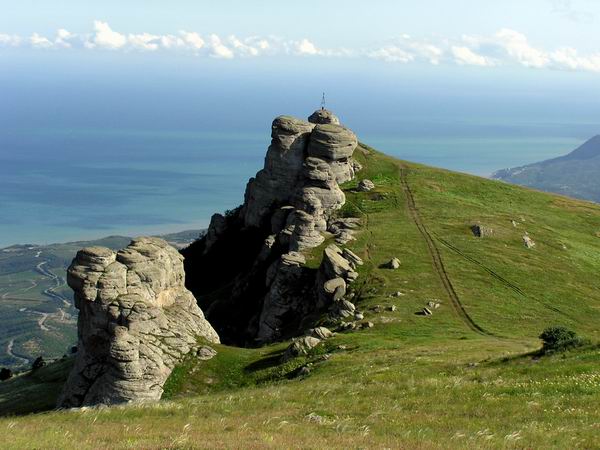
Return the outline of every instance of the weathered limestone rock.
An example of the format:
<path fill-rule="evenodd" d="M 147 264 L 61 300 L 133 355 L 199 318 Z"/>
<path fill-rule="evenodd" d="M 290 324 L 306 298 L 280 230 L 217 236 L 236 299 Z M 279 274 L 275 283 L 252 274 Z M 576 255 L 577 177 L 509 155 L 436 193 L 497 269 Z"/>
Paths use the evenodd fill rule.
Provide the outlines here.
<path fill-rule="evenodd" d="M 290 346 L 285 350 L 283 357 L 283 362 L 299 356 L 307 355 L 309 351 L 318 345 L 321 341 L 320 339 L 315 337 L 309 336 L 305 336 L 294 340 Z"/>
<path fill-rule="evenodd" d="M 346 283 L 344 279 L 339 277 L 326 281 L 323 286 L 323 290 L 328 296 L 334 302 L 339 300 L 343 298 L 346 293 Z"/>
<path fill-rule="evenodd" d="M 339 125 L 341 120 L 330 111 L 326 109 L 322 108 L 322 109 L 317 110 L 309 116 L 308 121 L 315 124 L 334 124 Z"/>
<path fill-rule="evenodd" d="M 386 267 L 390 269 L 395 270 L 399 268 L 401 264 L 401 262 L 397 257 L 393 257 L 386 265 Z"/>
<path fill-rule="evenodd" d="M 340 125 L 330 124 L 317 124 L 311 135 L 308 151 L 309 156 L 312 156 L 330 161 L 346 160 L 351 157 L 358 143 L 356 137 L 352 131 Z"/>
<path fill-rule="evenodd" d="M 211 261 L 193 256 L 193 249 L 187 252 L 186 266 L 191 268 L 202 267 L 213 274 L 213 279 L 227 278 L 229 285 L 224 289 L 220 286 L 189 279 L 188 283 L 201 300 L 211 298 L 203 306 L 226 340 L 241 344 L 268 342 L 293 336 L 308 325 L 301 321 L 321 308 L 325 309 L 345 295 L 345 285 L 356 279 L 358 261 L 348 253 L 347 261 L 338 248 L 337 255 L 331 255 L 328 273 L 323 269 L 316 272 L 305 267 L 296 254 L 321 245 L 328 236 L 326 231 L 332 231 L 338 244 L 352 240 L 361 223 L 357 218 L 337 219 L 336 215 L 347 199 L 339 184 L 352 179 L 360 166 L 351 158 L 357 146 L 357 139 L 353 132 L 339 124 L 339 120 L 330 111 L 318 110 L 306 121 L 287 116 L 280 116 L 273 121 L 271 134 L 272 140 L 266 155 L 264 166 L 247 185 L 244 203 L 239 211 L 222 220 L 218 215 L 214 217 L 203 248 L 212 246 L 213 236 L 249 236 L 249 250 L 241 249 L 231 271 L 226 256 L 221 257 L 217 266 L 212 266 Z M 329 293 L 325 287 L 326 282 L 340 278 L 344 286 L 337 286 Z M 232 307 L 237 311 L 235 326 L 230 326 L 226 318 Z M 202 295 L 208 292 L 218 292 L 214 297 Z M 236 250 L 230 249 L 234 259 Z M 226 233 L 221 231 L 223 221 Z"/>
<path fill-rule="evenodd" d="M 224 216 L 217 213 L 212 216 L 207 232 L 206 237 L 206 241 L 204 253 L 208 253 L 210 249 L 218 240 L 223 234 L 226 228 L 226 220 Z"/>
<path fill-rule="evenodd" d="M 299 184 L 307 147 L 314 124 L 309 123 L 289 116 L 280 116 L 273 121 L 272 128 L 272 141 L 266 155 L 264 168 L 256 174 L 256 178 L 250 180 L 247 186 L 243 211 L 244 220 L 247 226 L 261 226 L 266 217 L 270 214 L 273 207 L 284 203 L 291 198 Z"/>
<path fill-rule="evenodd" d="M 302 282 L 305 272 L 303 266 L 306 260 L 302 254 L 295 252 L 291 252 L 281 256 L 269 269 L 266 282 L 270 283 L 269 290 L 264 299 L 264 304 L 260 316 L 257 337 L 258 342 L 268 342 L 281 338 L 282 330 L 286 324 L 286 319 L 290 316 L 301 316 L 305 309 L 312 305 L 305 303 L 305 297 L 297 295 L 302 290 Z"/>
<path fill-rule="evenodd" d="M 528 235 L 529 234 L 525 234 L 523 237 L 523 242 L 526 248 L 530 249 L 534 248 L 536 244 Z"/>
<path fill-rule="evenodd" d="M 493 231 L 491 228 L 484 226 L 480 224 L 476 224 L 472 226 L 471 225 L 471 230 L 474 236 L 480 238 L 489 237 L 493 236 Z"/>
<path fill-rule="evenodd" d="M 375 188 L 375 187 L 374 183 L 370 180 L 366 179 L 364 179 L 360 181 L 358 185 L 357 190 L 361 192 L 368 192 Z"/>
<path fill-rule="evenodd" d="M 310 336 L 323 340 L 327 339 L 333 336 L 333 334 L 328 328 L 324 327 L 318 327 L 311 329 L 307 334 Z"/>
<path fill-rule="evenodd" d="M 144 238 L 134 239 L 128 247 L 116 253 L 107 248 L 93 247 L 80 250 L 68 270 L 67 282 L 75 292 L 75 306 L 79 309 L 78 330 L 78 349 L 75 364 L 58 402 L 59 407 L 74 407 L 98 404 L 112 404 L 132 401 L 159 400 L 162 394 L 162 387 L 174 366 L 181 358 L 196 346 L 197 338 L 202 337 L 210 342 L 219 343 L 219 337 L 205 318 L 194 297 L 184 286 L 183 258 L 176 250 L 159 238 Z"/>

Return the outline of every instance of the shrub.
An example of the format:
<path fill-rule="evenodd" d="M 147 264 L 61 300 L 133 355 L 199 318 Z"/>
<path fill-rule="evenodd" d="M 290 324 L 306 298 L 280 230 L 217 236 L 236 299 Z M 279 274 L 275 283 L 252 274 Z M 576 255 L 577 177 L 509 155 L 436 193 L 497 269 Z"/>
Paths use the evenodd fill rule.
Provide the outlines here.
<path fill-rule="evenodd" d="M 556 327 L 551 327 L 547 328 L 541 333 L 539 337 L 543 342 L 543 346 L 541 350 L 543 354 L 562 351 L 588 344 L 589 341 L 578 336 L 574 331 L 562 326 L 558 326 Z"/>

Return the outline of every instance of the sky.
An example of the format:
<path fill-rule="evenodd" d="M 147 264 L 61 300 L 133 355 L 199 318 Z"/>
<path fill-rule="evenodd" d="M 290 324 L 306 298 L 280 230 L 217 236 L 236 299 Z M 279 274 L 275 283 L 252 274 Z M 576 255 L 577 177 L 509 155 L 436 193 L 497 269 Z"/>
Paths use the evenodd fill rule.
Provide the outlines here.
<path fill-rule="evenodd" d="M 226 0 L 209 1 L 105 0 L 101 2 L 81 0 L 21 0 L 17 1 L 0 1 L 0 50 L 72 52 L 145 52 L 161 59 L 166 53 L 213 59 L 304 57 L 326 59 L 374 60 L 394 64 L 426 64 L 443 67 L 452 65 L 494 68 L 509 66 L 532 69 L 600 72 L 600 2 L 593 0 L 486 0 L 362 1 L 346 0 L 287 2 L 266 0 L 254 2 Z"/>
<path fill-rule="evenodd" d="M 158 223 L 151 233 L 171 231 L 189 222 L 204 226 L 217 205 L 234 206 L 241 199 L 246 179 L 262 167 L 273 118 L 284 113 L 305 118 L 319 106 L 324 91 L 328 105 L 362 141 L 401 158 L 485 176 L 497 170 L 562 155 L 600 131 L 600 0 L 527 0 L 311 1 L 286 1 L 30 0 L 0 0 L 0 185 L 0 245 L 18 242 L 46 242 L 104 235 L 110 223 L 112 232 L 139 233 L 140 223 Z M 104 209 L 92 201 L 99 190 L 106 196 Z M 157 172 L 171 174 L 154 182 Z M 221 176 L 235 167 L 237 176 Z M 222 184 L 210 182 L 214 175 Z M 65 217 L 74 225 L 66 228 Z"/>

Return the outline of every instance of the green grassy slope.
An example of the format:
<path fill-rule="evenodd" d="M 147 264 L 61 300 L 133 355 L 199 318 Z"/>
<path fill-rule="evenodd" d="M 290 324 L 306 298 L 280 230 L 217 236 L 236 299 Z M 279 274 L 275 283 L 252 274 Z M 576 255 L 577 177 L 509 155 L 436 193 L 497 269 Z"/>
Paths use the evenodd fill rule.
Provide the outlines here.
<path fill-rule="evenodd" d="M 357 284 L 366 283 L 357 305 L 375 325 L 372 329 L 338 334 L 309 355 L 280 365 L 279 359 L 285 343 L 254 350 L 218 346 L 219 355 L 207 363 L 189 359 L 176 369 L 166 385 L 166 401 L 153 405 L 49 413 L 1 419 L 0 446 L 80 448 L 367 448 L 600 448 L 600 351 L 596 344 L 563 354 L 539 358 L 528 354 L 541 346 L 537 336 L 547 325 L 565 325 L 597 343 L 600 318 L 600 281 L 596 275 L 600 266 L 600 206 L 464 175 L 395 160 L 364 147 L 356 152 L 365 169 L 358 176 L 375 181 L 376 189 L 368 193 L 352 192 L 358 180 L 345 186 L 348 201 L 341 213 L 365 217 L 365 227 L 349 247 L 365 259 Z M 475 238 L 469 228 L 476 222 L 494 230 L 491 237 Z M 416 315 L 431 299 L 442 304 L 431 316 Z M 403 263 L 396 271 L 379 267 L 396 255 Z M 312 362 L 311 375 L 297 378 L 297 368 Z M 526 231 L 537 245 L 527 250 L 521 240 Z M 0 412 L 10 411 L 0 398 Z"/>

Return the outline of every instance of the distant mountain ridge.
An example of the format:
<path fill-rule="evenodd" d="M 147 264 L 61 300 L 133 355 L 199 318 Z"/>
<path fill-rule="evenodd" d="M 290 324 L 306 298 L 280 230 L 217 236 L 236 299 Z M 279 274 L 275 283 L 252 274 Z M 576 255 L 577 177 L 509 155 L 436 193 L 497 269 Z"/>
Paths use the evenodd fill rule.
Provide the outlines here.
<path fill-rule="evenodd" d="M 491 178 L 525 186 L 591 201 L 600 202 L 600 184 L 598 180 L 600 176 L 600 135 L 596 135 L 568 154 L 563 156 L 519 167 L 499 170 L 493 174 Z"/>

